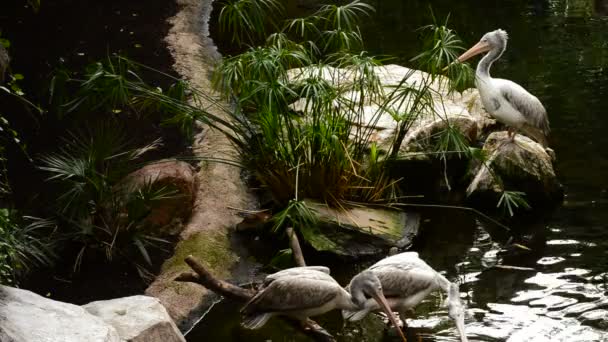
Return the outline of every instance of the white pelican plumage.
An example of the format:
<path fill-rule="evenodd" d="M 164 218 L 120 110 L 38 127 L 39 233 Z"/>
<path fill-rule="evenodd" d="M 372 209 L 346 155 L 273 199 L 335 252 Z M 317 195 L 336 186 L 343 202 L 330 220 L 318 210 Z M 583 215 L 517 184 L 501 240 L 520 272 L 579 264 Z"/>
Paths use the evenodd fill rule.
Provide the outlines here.
<path fill-rule="evenodd" d="M 245 305 L 241 311 L 243 315 L 243 326 L 250 329 L 259 329 L 274 315 L 284 315 L 297 319 L 306 327 L 308 323 L 308 317 L 320 315 L 335 309 L 356 310 L 360 309 L 359 303 L 354 301 L 353 297 L 329 275 L 329 269 L 321 266 L 311 266 L 307 267 L 297 267 L 284 270 L 266 277 L 262 289 Z M 384 310 L 393 324 L 398 327 L 396 318 L 390 309 L 382 291 L 381 285 L 377 278 L 360 277 L 359 281 L 355 284 L 351 284 L 353 290 L 364 294 L 372 298 L 377 304 L 379 308 Z M 399 330 L 401 336 L 404 342 L 406 341 L 404 334 Z"/>
<path fill-rule="evenodd" d="M 508 126 L 508 135 L 513 142 L 518 130 L 534 139 L 547 148 L 547 137 L 550 131 L 549 122 L 545 108 L 539 100 L 519 85 L 509 80 L 490 77 L 490 69 L 493 63 L 501 57 L 507 46 L 508 34 L 503 30 L 499 29 L 494 31 L 486 33 L 477 44 L 458 57 L 458 62 L 463 62 L 475 55 L 488 52 L 477 65 L 475 82 L 480 94 L 483 105 L 488 112 L 498 121 Z"/>
<path fill-rule="evenodd" d="M 449 281 L 418 257 L 418 252 L 406 252 L 387 257 L 379 261 L 353 278 L 349 286 L 354 302 L 361 308 L 357 311 L 343 310 L 343 316 L 351 321 L 356 321 L 361 319 L 369 313 L 380 309 L 377 303 L 358 292 L 355 286 L 361 276 L 367 279 L 376 278 L 381 284 L 384 295 L 391 309 L 400 313 L 403 319 L 406 312 L 411 310 L 433 291 L 442 290 L 447 293 L 448 314 L 455 322 L 456 327 L 460 335 L 461 342 L 468 342 L 464 327 L 464 320 L 465 308 L 460 299 L 458 285 Z"/>

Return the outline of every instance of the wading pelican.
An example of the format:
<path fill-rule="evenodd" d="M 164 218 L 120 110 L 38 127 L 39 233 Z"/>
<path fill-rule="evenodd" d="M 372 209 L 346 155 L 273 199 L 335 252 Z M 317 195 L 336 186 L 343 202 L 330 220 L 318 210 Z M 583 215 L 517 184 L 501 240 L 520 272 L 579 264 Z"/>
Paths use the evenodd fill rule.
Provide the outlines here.
<path fill-rule="evenodd" d="M 384 295 L 391 309 L 400 313 L 404 323 L 405 313 L 411 310 L 433 291 L 442 290 L 447 293 L 448 314 L 454 321 L 462 342 L 468 342 L 464 327 L 464 320 L 465 308 L 460 299 L 458 285 L 449 281 L 418 257 L 418 252 L 407 252 L 386 257 L 354 277 L 349 285 L 354 301 L 361 309 L 357 311 L 343 310 L 343 316 L 350 321 L 356 321 L 361 319 L 369 313 L 380 309 L 377 303 L 355 291 L 354 284 L 359 281 L 359 276 L 368 279 L 377 279 L 381 284 Z"/>
<path fill-rule="evenodd" d="M 359 301 L 335 281 L 329 274 L 329 268 L 313 266 L 311 267 L 295 267 L 272 274 L 266 277 L 262 289 L 245 305 L 241 311 L 243 315 L 243 326 L 250 329 L 259 329 L 274 315 L 285 315 L 299 320 L 304 327 L 309 327 L 308 317 L 320 315 L 335 309 L 352 310 L 358 310 L 363 302 Z M 398 327 L 396 318 L 390 309 L 384 296 L 380 282 L 378 278 L 361 276 L 357 282 L 351 282 L 351 292 L 359 298 L 364 298 L 368 296 L 374 299 L 380 309 L 384 310 L 393 324 Z M 404 334 L 399 330 L 401 338 L 406 341 Z"/>
<path fill-rule="evenodd" d="M 486 33 L 477 44 L 457 58 L 459 62 L 463 62 L 480 53 L 488 52 L 477 65 L 475 83 L 480 95 L 484 108 L 498 121 L 508 126 L 508 135 L 513 142 L 518 130 L 538 141 L 542 146 L 547 147 L 547 136 L 550 130 L 547 112 L 538 98 L 526 91 L 523 87 L 509 80 L 490 77 L 490 70 L 492 63 L 499 59 L 507 47 L 508 34 L 503 30 L 499 29 L 494 31 Z"/>

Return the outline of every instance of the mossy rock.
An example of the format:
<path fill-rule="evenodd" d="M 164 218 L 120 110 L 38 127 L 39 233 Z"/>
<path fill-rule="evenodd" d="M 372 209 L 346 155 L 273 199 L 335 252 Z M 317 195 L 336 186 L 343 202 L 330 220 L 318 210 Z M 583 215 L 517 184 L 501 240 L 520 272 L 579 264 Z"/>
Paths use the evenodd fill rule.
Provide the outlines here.
<path fill-rule="evenodd" d="M 342 256 L 355 257 L 374 255 L 386 252 L 392 247 L 403 249 L 409 246 L 418 232 L 420 218 L 418 214 L 380 208 L 358 207 L 347 208 L 342 210 L 331 208 L 324 204 L 307 200 L 307 206 L 315 215 L 319 223 L 316 227 L 303 227 L 301 232 L 305 240 L 316 250 L 331 252 Z"/>
<path fill-rule="evenodd" d="M 162 268 L 162 272 L 191 271 L 189 267 L 184 261 L 187 256 L 191 255 L 206 266 L 210 272 L 220 278 L 226 278 L 230 277 L 230 269 L 239 261 L 239 257 L 232 251 L 228 234 L 219 230 L 198 233 L 179 243 L 175 248 L 174 255 L 163 264 Z"/>

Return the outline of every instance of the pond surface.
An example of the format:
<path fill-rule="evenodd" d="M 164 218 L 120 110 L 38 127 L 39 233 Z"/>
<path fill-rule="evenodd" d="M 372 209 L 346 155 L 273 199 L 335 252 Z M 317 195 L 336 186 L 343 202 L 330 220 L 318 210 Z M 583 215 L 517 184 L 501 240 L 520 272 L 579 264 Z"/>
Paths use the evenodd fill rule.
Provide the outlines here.
<path fill-rule="evenodd" d="M 419 33 L 414 30 L 430 23 L 429 2 L 439 19 L 451 13 L 449 26 L 456 30 L 468 46 L 473 45 L 485 32 L 500 28 L 507 30 L 510 38 L 506 53 L 491 71 L 494 76 L 511 79 L 538 96 L 548 109 L 552 129 L 551 144 L 558 157 L 556 168 L 566 192 L 565 204 L 549 216 L 516 228 L 525 232 L 520 241 L 532 250 L 514 248 L 498 253 L 505 240 L 489 224 L 462 213 L 439 211 L 424 213 L 423 234 L 412 247 L 436 270 L 444 271 L 449 279 L 462 281 L 461 293 L 468 306 L 467 331 L 470 341 L 608 341 L 608 176 L 608 31 L 608 1 L 522 0 L 452 1 L 379 0 L 371 2 L 378 10 L 363 32 L 370 53 L 397 56 L 395 63 L 406 65 L 420 48 Z M 276 319 L 259 331 L 249 331 L 239 328 L 238 305 L 222 302 L 215 306 L 188 336 L 188 341 L 308 341 Z M 415 317 L 408 320 L 410 340 L 437 341 L 456 341 L 455 328 L 438 304 L 439 296 L 427 298 L 417 309 Z M 399 341 L 394 334 L 385 331 L 384 324 L 378 318 L 370 317 L 360 324 L 343 325 L 338 313 L 331 313 L 317 320 L 341 341 Z M 346 267 L 338 261 L 331 261 L 332 272 L 342 284 L 367 264 Z M 492 267 L 498 263 L 519 267 L 508 269 Z"/>

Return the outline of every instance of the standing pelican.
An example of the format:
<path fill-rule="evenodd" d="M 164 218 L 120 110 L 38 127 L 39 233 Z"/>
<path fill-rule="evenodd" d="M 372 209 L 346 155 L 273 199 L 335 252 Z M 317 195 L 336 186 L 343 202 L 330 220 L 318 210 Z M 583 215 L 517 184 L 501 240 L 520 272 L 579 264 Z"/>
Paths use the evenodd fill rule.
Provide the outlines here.
<path fill-rule="evenodd" d="M 304 327 L 308 326 L 308 317 L 319 315 L 335 309 L 358 310 L 360 302 L 355 302 L 351 294 L 339 285 L 329 274 L 329 268 L 314 266 L 312 267 L 295 267 L 272 274 L 266 277 L 263 287 L 244 307 L 241 311 L 244 316 L 242 326 L 251 329 L 257 329 L 262 327 L 272 316 L 279 315 L 289 316 L 300 321 Z M 356 284 L 351 284 L 351 290 L 355 293 L 361 293 L 374 298 L 380 309 L 384 310 L 393 324 L 397 326 L 396 318 L 390 309 L 382 291 L 381 284 L 377 278 L 369 278 L 362 276 Z M 405 336 L 400 332 L 402 339 L 406 341 Z"/>
<path fill-rule="evenodd" d="M 477 65 L 476 72 L 476 86 L 479 91 L 484 108 L 498 121 L 508 126 L 508 135 L 513 142 L 518 129 L 531 137 L 547 148 L 547 136 L 550 131 L 547 112 L 538 98 L 526 91 L 523 87 L 509 80 L 490 77 L 490 70 L 492 63 L 499 59 L 506 49 L 508 36 L 504 30 L 499 29 L 494 31 L 486 33 L 477 44 L 457 58 L 459 62 L 463 62 L 480 53 L 488 52 Z"/>
<path fill-rule="evenodd" d="M 354 277 L 349 285 L 353 300 L 361 308 L 357 311 L 343 310 L 344 317 L 351 321 L 360 320 L 370 312 L 376 311 L 381 308 L 375 302 L 358 292 L 354 285 L 363 277 L 367 279 L 377 279 L 381 284 L 384 295 L 391 309 L 400 313 L 403 319 L 406 312 L 411 310 L 418 304 L 430 293 L 437 290 L 444 290 L 447 294 L 448 315 L 454 320 L 462 342 L 468 342 L 464 328 L 464 317 L 465 309 L 460 299 L 458 285 L 449 281 L 418 257 L 418 252 L 405 252 L 388 257 L 378 262 Z"/>

